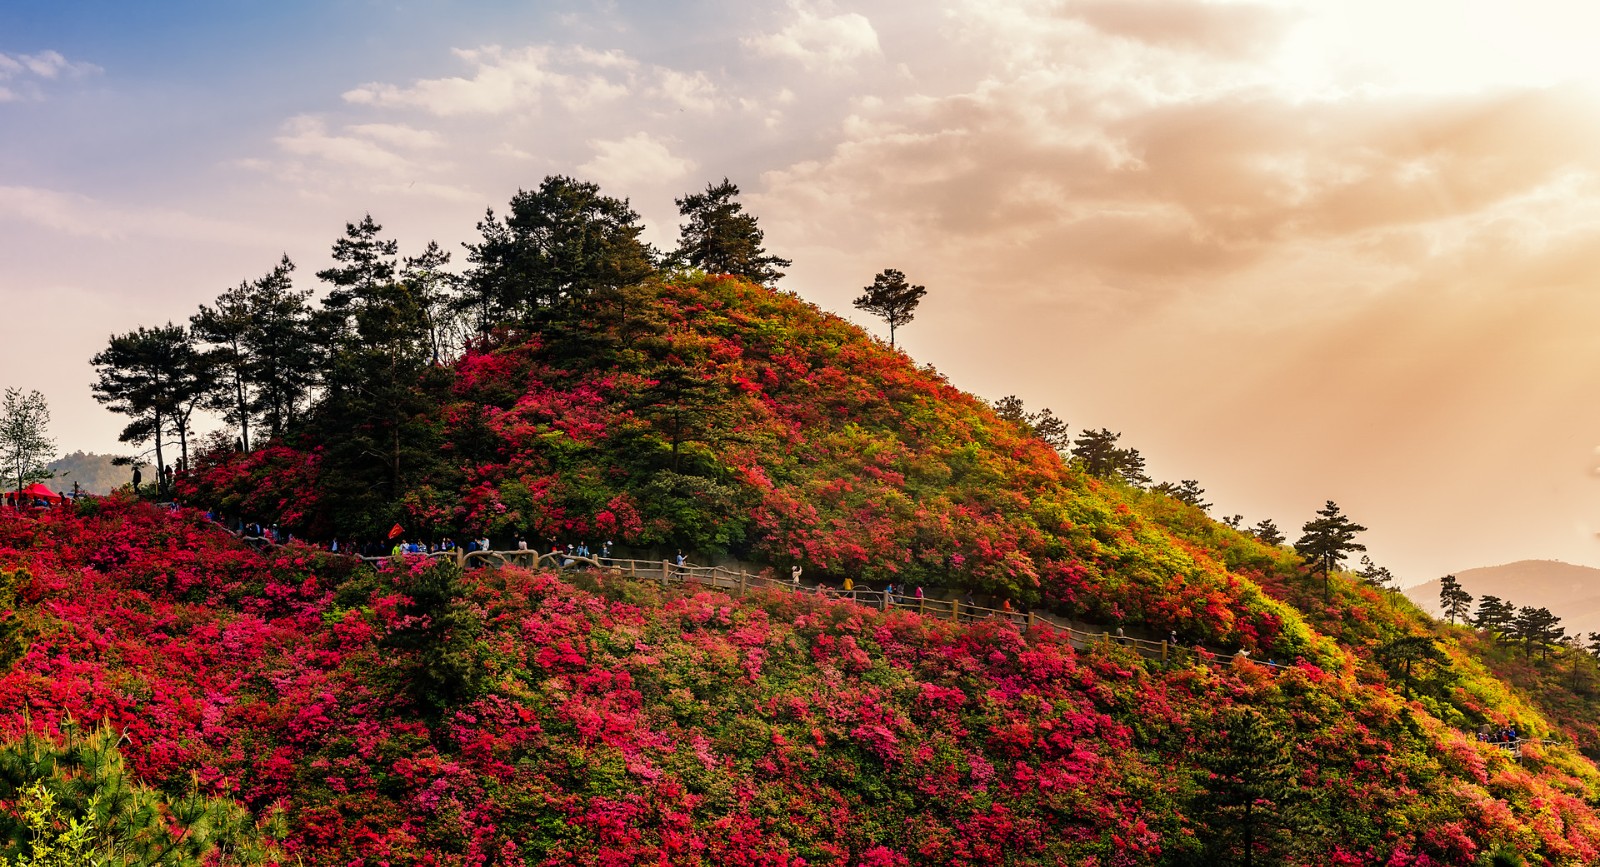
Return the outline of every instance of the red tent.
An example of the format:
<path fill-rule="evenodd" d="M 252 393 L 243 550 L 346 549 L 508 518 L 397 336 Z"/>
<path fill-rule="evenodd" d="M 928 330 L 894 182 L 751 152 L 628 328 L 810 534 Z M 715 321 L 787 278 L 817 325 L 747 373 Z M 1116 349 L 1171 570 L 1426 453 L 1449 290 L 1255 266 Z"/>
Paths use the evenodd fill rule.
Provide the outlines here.
<path fill-rule="evenodd" d="M 50 490 L 38 482 L 22 490 L 22 496 L 30 500 L 37 499 L 44 499 L 53 502 L 62 501 L 64 498 L 57 493 Z"/>

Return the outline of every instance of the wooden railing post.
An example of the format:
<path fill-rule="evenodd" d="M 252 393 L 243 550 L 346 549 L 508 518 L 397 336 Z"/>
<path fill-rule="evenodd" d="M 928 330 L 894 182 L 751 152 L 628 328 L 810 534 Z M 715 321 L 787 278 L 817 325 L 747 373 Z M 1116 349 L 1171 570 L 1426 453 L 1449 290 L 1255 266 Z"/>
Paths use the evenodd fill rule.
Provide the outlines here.
<path fill-rule="evenodd" d="M 1161 660 L 1164 665 L 1168 662 L 1168 641 L 1162 639 L 1161 646 Z"/>
<path fill-rule="evenodd" d="M 741 567 L 739 578 L 739 588 L 740 596 L 743 597 L 747 595 L 748 587 L 748 577 L 745 569 Z"/>
<path fill-rule="evenodd" d="M 661 573 L 663 586 L 668 583 L 670 576 L 670 561 L 665 559 L 662 562 Z"/>
<path fill-rule="evenodd" d="M 924 615 L 925 611 L 925 602 L 926 600 L 922 597 L 918 597 L 917 604 L 918 602 L 918 612 L 919 616 Z"/>

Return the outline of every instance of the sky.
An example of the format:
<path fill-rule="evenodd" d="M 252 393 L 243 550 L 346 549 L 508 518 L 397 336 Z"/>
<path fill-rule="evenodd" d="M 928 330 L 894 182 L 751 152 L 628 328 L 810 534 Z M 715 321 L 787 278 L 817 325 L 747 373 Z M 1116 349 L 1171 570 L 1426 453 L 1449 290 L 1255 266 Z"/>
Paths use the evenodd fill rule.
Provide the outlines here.
<path fill-rule="evenodd" d="M 882 268 L 898 268 L 930 291 L 898 344 L 966 390 L 992 400 L 1013 393 L 1081 428 L 1110 428 L 1144 455 L 1155 480 L 1199 480 L 1217 517 L 1271 518 L 1293 536 L 1328 499 L 1363 526 L 1371 557 L 1410 585 L 1463 569 L 1530 558 L 1600 566 L 1600 79 L 1592 49 L 1600 8 L 1585 2 L 1442 0 L 1017 0 L 451 3 L 440 0 L 219 0 L 149 3 L 4 0 L 0 23 L 0 386 L 44 391 L 61 450 L 117 451 L 121 420 L 91 400 L 91 358 L 115 333 L 175 321 L 290 255 L 306 288 L 346 223 L 369 213 L 412 255 L 433 239 L 460 253 L 483 213 L 554 173 L 576 176 L 631 202 L 658 248 L 676 242 L 677 198 L 728 176 L 765 231 L 768 250 L 795 261 L 780 287 L 887 336 L 850 303 Z"/>

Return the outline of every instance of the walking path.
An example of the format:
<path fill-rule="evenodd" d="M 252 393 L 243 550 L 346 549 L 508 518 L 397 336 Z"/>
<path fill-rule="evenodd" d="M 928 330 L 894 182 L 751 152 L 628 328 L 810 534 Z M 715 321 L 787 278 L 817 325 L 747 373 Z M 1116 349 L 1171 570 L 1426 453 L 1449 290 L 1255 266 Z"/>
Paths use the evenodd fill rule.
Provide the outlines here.
<path fill-rule="evenodd" d="M 534 551 L 466 551 L 460 549 L 426 554 L 431 558 L 451 559 L 464 569 L 492 565 L 514 565 L 530 568 L 546 567 L 556 569 L 592 568 L 643 580 L 655 580 L 667 584 L 694 585 L 719 588 L 742 595 L 753 588 L 798 592 L 851 601 L 866 608 L 914 611 L 920 615 L 967 623 L 998 617 L 1020 627 L 1042 627 L 1065 635 L 1070 645 L 1077 649 L 1118 644 L 1161 664 L 1198 663 L 1213 666 L 1232 666 L 1247 661 L 1276 674 L 1288 667 L 1274 662 L 1249 660 L 1245 654 L 1218 653 L 1200 646 L 1114 635 L 1109 630 L 1093 631 L 1078 629 L 1047 613 L 992 608 L 959 601 L 920 598 L 868 589 L 841 590 L 822 584 L 810 586 L 716 566 L 678 565 L 670 560 L 582 557 L 562 552 L 540 554 Z M 389 557 L 361 557 L 366 562 L 381 562 Z"/>

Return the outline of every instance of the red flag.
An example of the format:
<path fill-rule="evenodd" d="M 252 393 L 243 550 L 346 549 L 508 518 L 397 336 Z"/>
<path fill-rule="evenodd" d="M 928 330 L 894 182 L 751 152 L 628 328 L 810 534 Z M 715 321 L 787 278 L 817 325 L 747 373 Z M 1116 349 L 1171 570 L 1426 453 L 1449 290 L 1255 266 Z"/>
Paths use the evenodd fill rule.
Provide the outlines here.
<path fill-rule="evenodd" d="M 388 538 L 393 539 L 403 535 L 404 531 L 401 525 L 396 523 L 389 532 Z"/>

